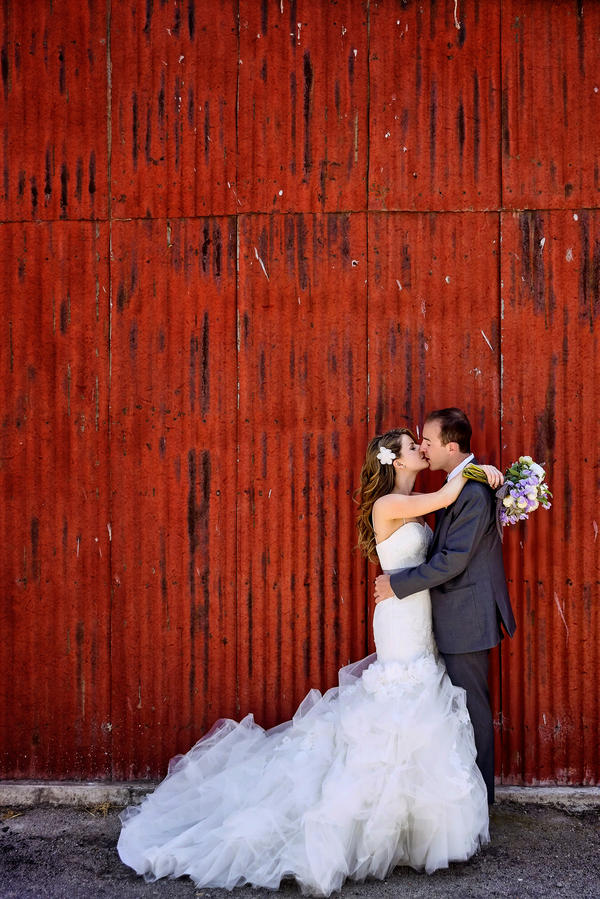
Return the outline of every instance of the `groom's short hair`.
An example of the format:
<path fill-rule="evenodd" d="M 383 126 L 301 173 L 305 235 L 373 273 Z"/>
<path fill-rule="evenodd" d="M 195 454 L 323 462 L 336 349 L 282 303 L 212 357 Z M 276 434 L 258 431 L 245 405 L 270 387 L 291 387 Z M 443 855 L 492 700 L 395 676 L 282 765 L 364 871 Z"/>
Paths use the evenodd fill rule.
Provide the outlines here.
<path fill-rule="evenodd" d="M 463 411 L 455 407 L 451 407 L 445 409 L 433 411 L 426 416 L 425 423 L 435 421 L 439 423 L 440 429 L 440 438 L 442 445 L 446 445 L 451 442 L 457 443 L 461 453 L 470 453 L 470 442 L 472 434 L 472 430 L 471 425 L 467 416 Z"/>

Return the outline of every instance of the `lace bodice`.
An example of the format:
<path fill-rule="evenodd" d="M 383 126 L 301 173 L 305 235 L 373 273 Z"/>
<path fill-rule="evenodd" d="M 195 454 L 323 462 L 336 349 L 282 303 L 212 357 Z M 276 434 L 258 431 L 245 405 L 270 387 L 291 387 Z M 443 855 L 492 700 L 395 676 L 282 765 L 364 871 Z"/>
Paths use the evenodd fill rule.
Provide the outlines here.
<path fill-rule="evenodd" d="M 406 665 L 425 656 L 433 656 L 436 651 L 433 635 L 429 591 L 425 590 L 401 600 L 394 597 L 377 604 L 374 615 L 373 624 L 378 661 L 384 664 L 396 662 Z M 388 574 L 410 567 L 418 566 L 425 560 L 432 536 L 431 529 L 416 522 L 408 522 L 379 544 L 377 550 L 382 568 Z"/>
<path fill-rule="evenodd" d="M 390 574 L 403 568 L 411 568 L 424 562 L 433 536 L 433 532 L 428 524 L 423 525 L 416 521 L 408 521 L 386 539 L 377 544 L 377 552 L 381 566 L 386 574 Z"/>

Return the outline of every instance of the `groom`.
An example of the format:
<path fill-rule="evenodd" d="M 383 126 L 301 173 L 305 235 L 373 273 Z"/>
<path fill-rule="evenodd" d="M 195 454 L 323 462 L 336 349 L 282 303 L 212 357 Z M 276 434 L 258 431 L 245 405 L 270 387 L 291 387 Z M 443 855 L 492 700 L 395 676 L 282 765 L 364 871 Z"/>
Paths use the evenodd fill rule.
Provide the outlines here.
<path fill-rule="evenodd" d="M 511 637 L 516 629 L 504 572 L 501 542 L 497 531 L 494 492 L 486 485 L 469 479 L 458 499 L 450 506 L 437 512 L 434 536 L 426 561 L 417 567 L 409 568 L 376 578 L 375 601 L 379 602 L 394 595 L 401 599 L 425 589 L 430 589 L 434 634 L 452 683 L 465 689 L 467 705 L 474 731 L 477 761 L 487 787 L 489 804 L 494 803 L 494 734 L 488 687 L 489 652 L 503 637 L 501 626 Z M 421 452 L 432 470 L 444 470 L 450 478 L 460 476 L 464 467 L 475 459 L 470 451 L 471 425 L 465 413 L 455 407 L 429 413 L 424 424 Z"/>

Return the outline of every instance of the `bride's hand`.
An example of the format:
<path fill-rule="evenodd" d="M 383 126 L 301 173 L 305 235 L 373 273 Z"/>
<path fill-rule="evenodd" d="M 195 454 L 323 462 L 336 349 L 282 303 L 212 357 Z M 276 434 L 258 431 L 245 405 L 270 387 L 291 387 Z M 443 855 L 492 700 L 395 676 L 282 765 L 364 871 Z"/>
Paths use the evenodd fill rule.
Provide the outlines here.
<path fill-rule="evenodd" d="M 482 465 L 480 466 L 486 475 L 489 484 L 493 489 L 497 489 L 504 484 L 504 477 L 503 473 L 493 466 L 489 465 Z"/>

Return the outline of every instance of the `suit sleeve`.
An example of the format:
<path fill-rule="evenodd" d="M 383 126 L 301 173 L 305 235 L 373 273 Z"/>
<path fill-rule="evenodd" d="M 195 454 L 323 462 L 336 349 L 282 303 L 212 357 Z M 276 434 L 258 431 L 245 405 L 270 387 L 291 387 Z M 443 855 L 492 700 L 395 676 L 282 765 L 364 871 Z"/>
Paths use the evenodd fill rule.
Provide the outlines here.
<path fill-rule="evenodd" d="M 442 584 L 456 577 L 464 571 L 490 523 L 490 500 L 481 490 L 469 492 L 461 509 L 449 526 L 444 548 L 438 552 L 428 561 L 414 568 L 405 569 L 391 575 L 390 580 L 391 589 L 398 599 L 402 599 L 413 594 Z M 465 490 L 460 499 L 466 494 Z"/>

